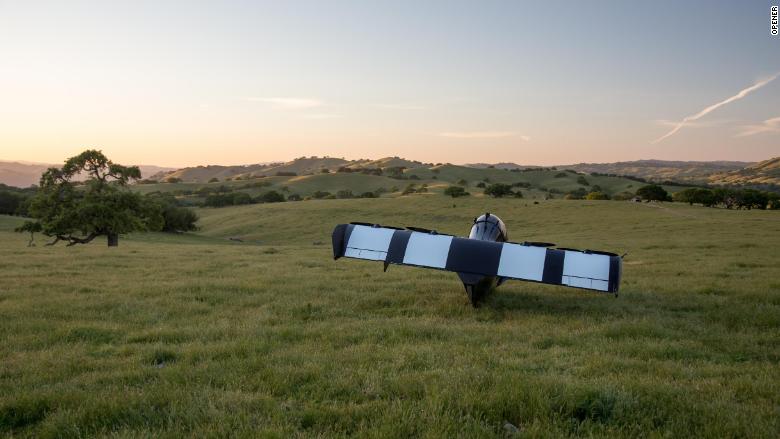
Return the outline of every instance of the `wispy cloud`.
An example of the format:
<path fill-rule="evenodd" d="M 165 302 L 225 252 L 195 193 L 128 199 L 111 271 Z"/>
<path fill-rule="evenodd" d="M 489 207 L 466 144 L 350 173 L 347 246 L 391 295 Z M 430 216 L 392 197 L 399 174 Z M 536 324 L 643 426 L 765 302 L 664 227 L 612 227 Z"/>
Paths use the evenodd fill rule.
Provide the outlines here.
<path fill-rule="evenodd" d="M 686 117 L 681 121 L 676 123 L 672 129 L 666 134 L 651 142 L 652 144 L 656 144 L 673 135 L 685 126 L 687 126 L 692 122 L 697 120 L 711 112 L 725 105 L 743 98 L 750 93 L 766 85 L 778 77 L 780 73 L 778 73 L 766 79 L 757 82 L 751 86 L 744 89 L 732 96 L 709 106 L 697 113 Z"/>
<path fill-rule="evenodd" d="M 426 107 L 420 105 L 406 104 L 390 104 L 387 103 L 383 104 L 376 104 L 375 106 L 378 108 L 394 110 L 424 110 Z"/>
<path fill-rule="evenodd" d="M 312 98 L 286 97 L 246 97 L 245 100 L 253 102 L 260 102 L 270 104 L 278 109 L 287 110 L 295 110 L 308 109 L 322 106 L 324 103 L 320 100 Z"/>
<path fill-rule="evenodd" d="M 686 124 L 686 127 L 693 128 L 705 128 L 719 126 L 732 122 L 731 120 L 716 120 L 704 121 L 700 120 L 698 121 L 691 121 Z M 678 121 L 664 120 L 656 120 L 655 123 L 661 126 L 670 127 L 676 127 L 679 123 Z"/>
<path fill-rule="evenodd" d="M 498 138 L 517 137 L 524 141 L 529 141 L 530 137 L 523 135 L 519 135 L 515 132 L 503 131 L 472 131 L 468 132 L 442 132 L 437 135 L 442 137 L 466 139 Z"/>
<path fill-rule="evenodd" d="M 741 131 L 734 137 L 742 137 L 749 136 L 761 133 L 770 132 L 780 132 L 780 117 L 775 117 L 766 120 L 759 124 L 755 124 L 747 125 L 741 127 Z"/>

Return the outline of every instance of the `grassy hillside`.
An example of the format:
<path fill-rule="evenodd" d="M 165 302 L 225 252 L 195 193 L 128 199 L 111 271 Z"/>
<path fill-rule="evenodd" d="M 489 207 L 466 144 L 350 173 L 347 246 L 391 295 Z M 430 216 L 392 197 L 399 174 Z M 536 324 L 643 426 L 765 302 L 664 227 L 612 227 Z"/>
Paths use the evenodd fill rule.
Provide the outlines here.
<path fill-rule="evenodd" d="M 406 169 L 402 174 L 404 179 L 391 178 L 386 175 L 377 176 L 358 172 L 266 177 L 261 179 L 233 180 L 210 183 L 196 183 L 190 182 L 134 185 L 135 190 L 145 193 L 158 191 L 167 192 L 197 191 L 203 188 L 216 188 L 223 186 L 255 196 L 270 190 L 307 197 L 318 191 L 326 191 L 334 194 L 341 190 L 348 190 L 357 195 L 382 189 L 387 192 L 387 196 L 400 196 L 403 189 L 410 184 L 427 185 L 430 194 L 442 193 L 447 186 L 465 183 L 466 189 L 474 196 L 482 196 L 483 189 L 476 186 L 481 183 L 529 184 L 529 188 L 520 188 L 527 198 L 544 198 L 550 190 L 554 192 L 553 197 L 561 198 L 565 193 L 582 188 L 588 191 L 597 189 L 610 195 L 628 191 L 632 193 L 645 184 L 627 178 L 602 176 L 580 175 L 561 171 L 543 169 L 514 172 L 507 170 L 486 168 L 482 169 L 452 165 L 428 166 L 417 167 Z M 683 189 L 679 186 L 664 186 L 670 193 Z M 585 178 L 587 186 L 577 181 L 580 177 Z M 203 197 L 192 196 L 193 200 L 199 200 Z M 395 164 L 399 162 L 391 160 L 385 163 Z"/>
<path fill-rule="evenodd" d="M 278 163 L 247 165 L 225 166 L 218 166 L 214 165 L 183 168 L 167 173 L 156 175 L 155 178 L 162 181 L 172 178 L 180 179 L 185 182 L 205 183 L 214 178 L 224 181 L 240 177 L 249 178 L 267 176 L 273 176 L 279 173 L 295 173 L 299 175 L 311 173 L 318 173 L 323 169 L 334 169 L 352 163 L 344 159 L 327 157 L 302 157 L 285 163 Z"/>
<path fill-rule="evenodd" d="M 709 183 L 716 184 L 741 185 L 772 185 L 780 187 L 780 157 L 770 159 L 742 169 L 730 172 L 716 174 L 709 177 Z"/>
<path fill-rule="evenodd" d="M 711 175 L 724 173 L 741 169 L 753 164 L 749 162 L 715 161 L 707 162 L 685 161 L 644 160 L 637 161 L 606 163 L 584 163 L 558 166 L 562 169 L 570 169 L 586 173 L 596 172 L 605 174 L 628 175 L 655 181 L 688 181 L 702 183 L 706 183 Z"/>
<path fill-rule="evenodd" d="M 19 219 L 0 216 L 0 434 L 16 437 L 345 436 L 376 437 L 500 437 L 507 421 L 519 427 L 525 437 L 777 437 L 780 433 L 780 287 L 774 262 L 780 241 L 778 212 L 707 209 L 683 205 L 610 202 L 459 199 L 420 196 L 371 200 L 333 200 L 202 210 L 202 235 L 134 235 L 112 250 L 97 243 L 80 247 L 25 247 L 26 236 L 8 232 Z M 394 266 L 383 274 L 381 264 L 350 260 L 333 261 L 329 244 L 331 228 L 338 222 L 356 220 L 436 228 L 444 232 L 466 234 L 472 217 L 489 209 L 506 220 L 511 239 L 547 240 L 566 246 L 628 252 L 620 297 L 523 282 L 508 282 L 491 295 L 481 309 L 471 308 L 455 274 Z M 237 235 L 254 241 L 240 244 L 223 239 Z"/>

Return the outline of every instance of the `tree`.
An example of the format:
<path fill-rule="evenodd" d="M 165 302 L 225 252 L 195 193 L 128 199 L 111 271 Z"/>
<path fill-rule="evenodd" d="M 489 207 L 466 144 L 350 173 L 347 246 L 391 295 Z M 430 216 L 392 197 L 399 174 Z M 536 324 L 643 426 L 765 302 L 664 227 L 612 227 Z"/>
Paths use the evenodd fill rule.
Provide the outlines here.
<path fill-rule="evenodd" d="M 469 195 L 469 194 L 463 187 L 459 186 L 449 186 L 444 190 L 444 194 L 453 197 L 451 198 L 456 198 Z"/>
<path fill-rule="evenodd" d="M 214 183 L 219 182 L 219 179 L 215 177 L 212 177 L 208 182 L 210 183 Z"/>
<path fill-rule="evenodd" d="M 577 179 L 577 183 L 583 185 L 583 186 L 587 186 L 590 184 L 584 176 L 579 176 Z"/>
<path fill-rule="evenodd" d="M 175 232 L 179 233 L 183 232 L 194 231 L 198 229 L 196 224 L 199 218 L 197 214 L 191 209 L 173 204 L 164 205 L 162 212 L 164 221 L 164 225 L 161 231 L 170 232 Z"/>
<path fill-rule="evenodd" d="M 259 200 L 264 203 L 283 202 L 285 201 L 284 195 L 283 195 L 278 192 L 272 190 L 265 193 L 259 197 Z"/>
<path fill-rule="evenodd" d="M 415 188 L 415 184 L 411 183 L 413 184 L 406 185 L 408 186 L 403 190 L 402 195 L 406 195 L 413 194 L 417 192 L 417 189 Z"/>
<path fill-rule="evenodd" d="M 347 199 L 354 198 L 354 195 L 351 190 L 344 189 L 346 190 L 341 190 L 337 191 L 336 196 L 337 198 L 342 199 Z"/>
<path fill-rule="evenodd" d="M 636 194 L 645 200 L 666 201 L 671 199 L 665 189 L 658 185 L 652 184 L 641 187 L 637 190 Z"/>
<path fill-rule="evenodd" d="M 23 203 L 25 201 L 25 197 L 20 194 L 8 191 L 0 191 L 0 214 L 11 215 L 16 214 L 20 207 Z"/>
<path fill-rule="evenodd" d="M 484 191 L 484 195 L 489 195 L 496 198 L 500 198 L 506 196 L 510 196 L 514 194 L 510 185 L 506 184 L 499 183 L 495 183 L 488 186 Z"/>
<path fill-rule="evenodd" d="M 127 188 L 127 183 L 141 178 L 139 167 L 127 167 L 113 163 L 98 150 L 88 150 L 67 160 L 62 168 L 49 168 L 41 177 L 39 190 L 30 201 L 29 216 L 35 219 L 20 227 L 19 231 L 31 232 L 35 230 L 55 239 L 46 245 L 53 245 L 60 241 L 66 241 L 68 246 L 88 243 L 98 236 L 107 236 L 108 246 L 118 246 L 119 234 L 145 230 L 160 230 L 163 220 L 160 211 L 144 201 L 143 197 Z M 78 174 L 86 174 L 87 178 L 81 185 L 70 180 Z"/>
<path fill-rule="evenodd" d="M 564 199 L 569 200 L 580 200 L 586 197 L 588 193 L 587 190 L 582 187 L 581 187 L 577 189 L 569 192 L 564 196 Z"/>
<path fill-rule="evenodd" d="M 586 197 L 587 200 L 608 200 L 610 196 L 602 192 L 594 191 L 587 194 Z"/>

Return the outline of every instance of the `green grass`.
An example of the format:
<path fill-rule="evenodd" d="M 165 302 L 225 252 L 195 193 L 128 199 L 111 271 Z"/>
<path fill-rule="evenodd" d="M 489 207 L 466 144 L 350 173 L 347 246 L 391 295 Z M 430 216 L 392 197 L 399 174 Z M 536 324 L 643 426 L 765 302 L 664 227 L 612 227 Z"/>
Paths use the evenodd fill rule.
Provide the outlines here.
<path fill-rule="evenodd" d="M 497 437 L 508 420 L 527 437 L 593 436 L 642 437 L 778 437 L 780 430 L 780 280 L 777 265 L 780 217 L 773 211 L 734 211 L 667 204 L 612 202 L 457 199 L 422 195 L 388 199 L 315 201 L 203 210 L 199 235 L 134 234 L 111 250 L 102 242 L 80 247 L 26 247 L 26 236 L 9 232 L 20 220 L 0 216 L 0 435 L 17 437 L 344 436 L 377 437 Z M 336 223 L 353 220 L 435 228 L 446 233 L 467 234 L 472 217 L 488 210 L 505 219 L 512 240 L 548 240 L 563 246 L 628 252 L 620 297 L 523 282 L 509 282 L 494 292 L 480 309 L 472 309 L 455 274 L 393 266 L 384 274 L 380 263 L 332 259 L 329 234 Z M 228 236 L 244 238 L 245 244 L 225 240 Z"/>

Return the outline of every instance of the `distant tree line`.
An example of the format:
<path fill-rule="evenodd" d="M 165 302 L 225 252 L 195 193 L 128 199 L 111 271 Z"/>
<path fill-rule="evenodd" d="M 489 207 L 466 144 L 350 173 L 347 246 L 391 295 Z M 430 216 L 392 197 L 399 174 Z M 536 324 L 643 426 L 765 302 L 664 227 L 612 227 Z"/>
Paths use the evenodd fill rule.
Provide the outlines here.
<path fill-rule="evenodd" d="M 0 214 L 26 216 L 30 198 L 37 192 L 37 187 L 22 188 L 18 188 L 0 183 Z"/>
<path fill-rule="evenodd" d="M 777 193 L 762 191 L 754 189 L 742 189 L 720 188 L 713 189 L 699 188 L 689 188 L 674 194 L 673 199 L 679 202 L 686 202 L 690 204 L 700 204 L 707 207 L 713 207 L 720 206 L 730 209 L 780 209 L 780 197 Z"/>

